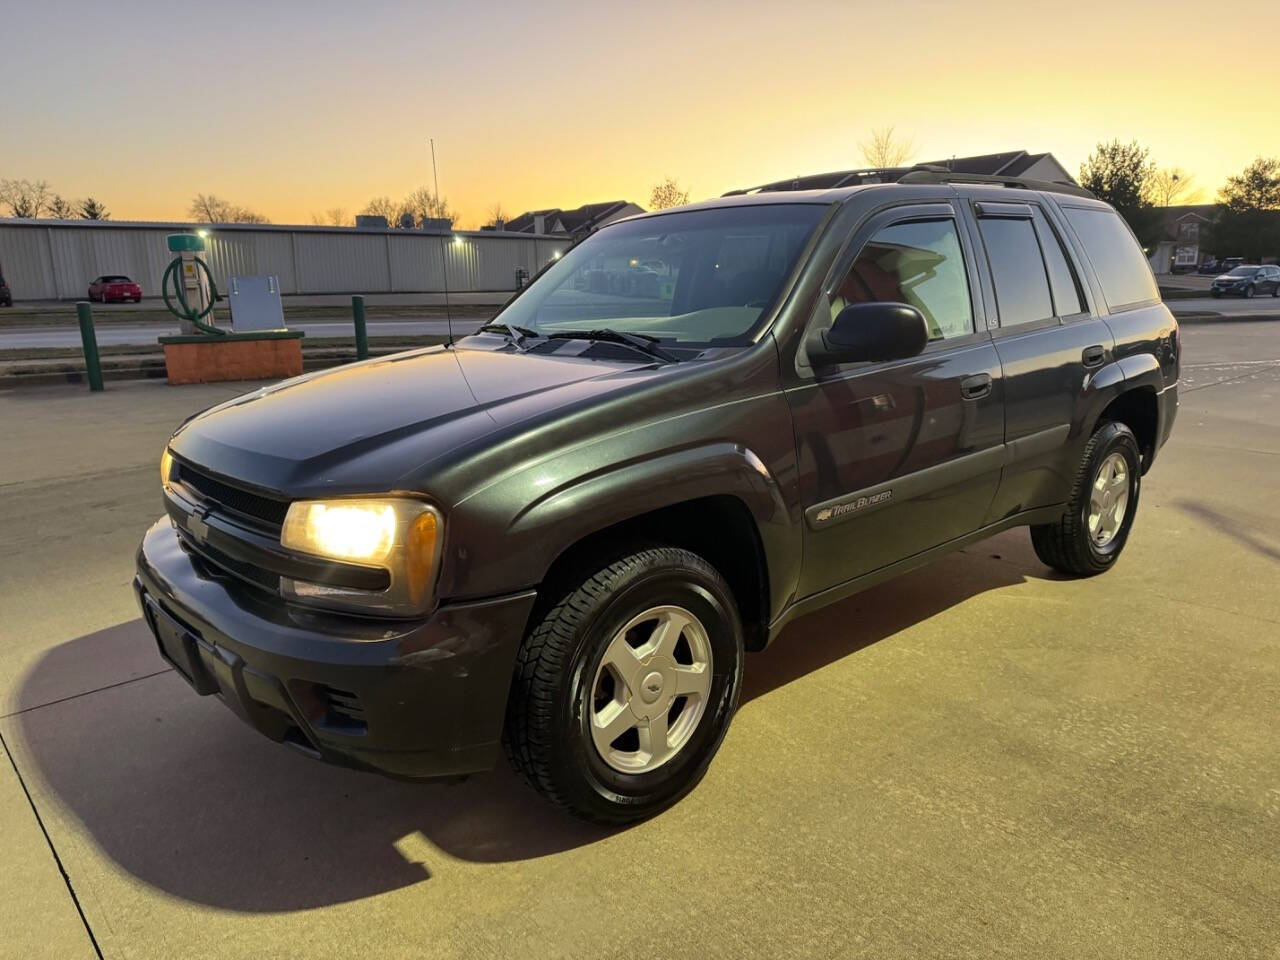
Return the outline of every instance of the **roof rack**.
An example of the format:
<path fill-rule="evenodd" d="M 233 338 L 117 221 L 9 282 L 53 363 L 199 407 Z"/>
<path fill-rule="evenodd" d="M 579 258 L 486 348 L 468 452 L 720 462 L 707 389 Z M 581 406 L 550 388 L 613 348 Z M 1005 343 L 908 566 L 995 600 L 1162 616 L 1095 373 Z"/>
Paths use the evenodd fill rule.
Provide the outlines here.
<path fill-rule="evenodd" d="M 942 184 L 953 183 L 969 183 L 1061 193 L 1090 198 L 1096 198 L 1092 192 L 1077 185 L 1005 176 L 992 176 L 952 171 L 943 166 L 922 164 L 909 167 L 887 168 L 874 168 L 801 176 L 757 186 L 729 191 L 722 195 L 726 197 L 766 192 L 783 192 L 816 189 L 826 190 L 849 186 L 882 183 Z"/>
<path fill-rule="evenodd" d="M 965 183 L 1000 186 L 1068 194 L 1093 199 L 1097 196 L 1091 191 L 1078 185 L 1016 177 L 984 175 L 958 172 L 935 166 L 920 166 L 909 170 L 896 182 L 922 184 Z"/>
<path fill-rule="evenodd" d="M 901 176 L 916 168 L 912 167 L 895 167 L 891 168 L 869 168 L 818 174 L 802 175 L 761 185 L 733 190 L 721 195 L 726 197 L 765 192 L 780 192 L 819 189 L 833 189 L 841 187 L 871 183 L 896 182 Z"/>

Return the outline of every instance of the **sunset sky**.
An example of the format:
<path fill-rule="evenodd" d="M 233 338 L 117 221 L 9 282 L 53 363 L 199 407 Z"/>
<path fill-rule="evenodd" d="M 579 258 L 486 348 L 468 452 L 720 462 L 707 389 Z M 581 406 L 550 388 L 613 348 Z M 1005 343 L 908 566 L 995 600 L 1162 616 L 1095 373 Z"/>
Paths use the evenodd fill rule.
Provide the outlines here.
<path fill-rule="evenodd" d="M 441 192 L 460 213 L 460 227 L 478 226 L 496 202 L 511 216 L 528 209 L 623 198 L 646 204 L 651 185 L 670 173 L 697 199 L 784 176 L 861 166 L 860 139 L 886 123 L 915 138 L 917 160 L 1018 149 L 1052 152 L 1073 172 L 1099 139 L 1138 139 L 1158 162 L 1192 171 L 1206 198 L 1257 155 L 1280 156 L 1280 60 L 1273 43 L 1253 43 L 1280 23 L 1273 4 L 1238 1 L 1226 13 L 1199 2 L 1059 4 L 901 0 L 862 8 L 851 2 L 496 3 L 356 2 L 49 2 L 7 5 L 1 68 L 0 177 L 44 179 L 68 199 L 90 194 L 106 203 L 114 219 L 184 219 L 192 195 L 211 192 L 282 223 L 301 223 L 334 206 L 355 213 L 377 194 L 397 197 L 432 181 L 428 136 L 436 139 Z"/>

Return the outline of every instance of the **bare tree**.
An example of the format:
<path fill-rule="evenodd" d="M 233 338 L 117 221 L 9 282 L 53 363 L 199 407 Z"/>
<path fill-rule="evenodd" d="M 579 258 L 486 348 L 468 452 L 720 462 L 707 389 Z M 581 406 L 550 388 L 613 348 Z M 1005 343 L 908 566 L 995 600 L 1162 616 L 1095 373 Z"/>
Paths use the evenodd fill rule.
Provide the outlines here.
<path fill-rule="evenodd" d="M 85 200 L 80 202 L 79 207 L 80 218 L 88 220 L 109 220 L 110 214 L 103 204 L 91 197 L 87 197 Z"/>
<path fill-rule="evenodd" d="M 191 202 L 188 212 L 195 220 L 210 223 L 225 222 L 229 221 L 231 204 L 212 194 L 198 193 Z"/>
<path fill-rule="evenodd" d="M 266 216 L 240 206 L 234 206 L 232 209 L 232 218 L 229 222 L 249 224 L 267 224 L 271 222 Z"/>
<path fill-rule="evenodd" d="M 14 180 L 0 180 L 0 202 L 7 206 L 13 218 L 37 218 L 46 209 L 51 197 L 49 184 L 45 181 Z"/>
<path fill-rule="evenodd" d="M 394 228 L 399 225 L 402 212 L 401 204 L 393 200 L 387 195 L 374 198 L 367 203 L 361 214 L 367 216 L 381 216 L 385 218 L 389 226 Z"/>
<path fill-rule="evenodd" d="M 1180 202 L 1193 204 L 1200 195 L 1200 190 L 1195 186 L 1195 177 L 1179 167 L 1166 167 L 1157 169 L 1149 175 L 1146 185 L 1149 199 L 1155 206 L 1162 207 L 1172 206 Z"/>
<path fill-rule="evenodd" d="M 914 155 L 916 149 L 913 137 L 896 137 L 894 126 L 891 125 L 873 129 L 868 140 L 858 142 L 864 159 L 871 168 L 881 169 L 900 167 L 906 164 Z"/>
<path fill-rule="evenodd" d="M 342 207 L 334 207 L 327 210 L 325 216 L 327 225 L 338 227 L 345 226 L 350 226 L 353 222 L 346 209 Z"/>
<path fill-rule="evenodd" d="M 415 225 L 420 225 L 425 219 L 440 219 L 447 220 L 451 227 L 457 219 L 457 213 L 449 207 L 447 199 L 438 196 L 425 187 L 420 187 L 407 196 L 402 205 L 403 209 L 413 216 Z"/>
<path fill-rule="evenodd" d="M 509 219 L 504 210 L 501 202 L 496 202 L 489 208 L 488 221 L 483 225 L 495 229 L 501 229 Z"/>
<path fill-rule="evenodd" d="M 55 194 L 49 202 L 47 208 L 48 213 L 51 218 L 62 220 L 73 219 L 78 216 L 76 207 L 76 203 L 65 200 L 61 195 Z"/>
<path fill-rule="evenodd" d="M 192 199 L 188 212 L 198 222 L 219 223 L 270 223 L 266 217 L 248 209 L 229 202 L 212 194 L 199 193 Z"/>
<path fill-rule="evenodd" d="M 666 176 L 663 181 L 655 185 L 650 192 L 649 203 L 651 210 L 661 210 L 683 205 L 689 202 L 689 191 L 681 187 L 679 183 L 674 177 Z"/>

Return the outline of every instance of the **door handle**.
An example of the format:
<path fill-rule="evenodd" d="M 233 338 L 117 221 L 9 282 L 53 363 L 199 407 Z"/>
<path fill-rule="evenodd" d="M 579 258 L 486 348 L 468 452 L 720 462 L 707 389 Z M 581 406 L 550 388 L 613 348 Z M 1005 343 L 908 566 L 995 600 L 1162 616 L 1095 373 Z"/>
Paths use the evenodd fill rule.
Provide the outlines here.
<path fill-rule="evenodd" d="M 979 399 L 986 396 L 991 392 L 992 380 L 990 375 L 985 373 L 964 378 L 960 384 L 962 397 L 967 400 Z"/>
<path fill-rule="evenodd" d="M 1082 353 L 1082 362 L 1085 367 L 1095 367 L 1101 364 L 1105 358 L 1105 348 L 1101 345 L 1092 345 L 1084 349 Z"/>

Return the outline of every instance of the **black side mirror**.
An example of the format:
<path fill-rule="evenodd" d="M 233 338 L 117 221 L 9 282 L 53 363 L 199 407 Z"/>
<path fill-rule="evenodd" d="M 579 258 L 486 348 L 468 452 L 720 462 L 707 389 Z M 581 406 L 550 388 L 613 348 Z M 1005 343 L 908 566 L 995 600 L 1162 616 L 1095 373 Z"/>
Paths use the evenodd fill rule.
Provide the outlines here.
<path fill-rule="evenodd" d="M 811 365 L 820 366 L 863 361 L 886 361 L 909 358 L 920 353 L 929 342 L 929 330 L 923 314 L 915 307 L 903 303 L 871 302 L 851 304 L 843 308 L 828 329 L 817 331 L 809 338 L 806 349 Z"/>

